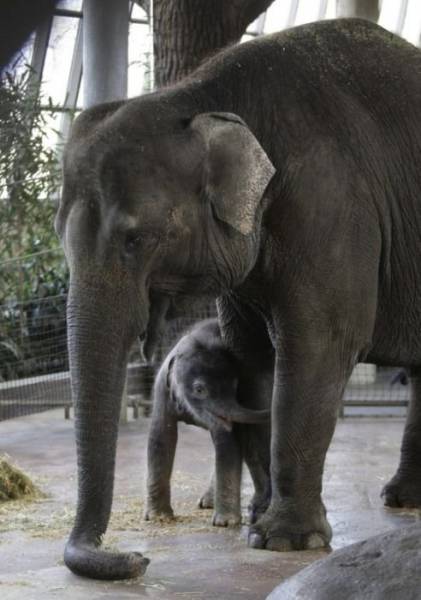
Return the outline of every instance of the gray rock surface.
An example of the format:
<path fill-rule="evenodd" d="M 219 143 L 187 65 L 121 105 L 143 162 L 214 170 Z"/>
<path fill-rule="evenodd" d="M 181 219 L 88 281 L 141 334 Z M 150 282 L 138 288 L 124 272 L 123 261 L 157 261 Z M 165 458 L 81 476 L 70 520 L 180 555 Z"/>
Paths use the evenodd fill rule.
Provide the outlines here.
<path fill-rule="evenodd" d="M 273 590 L 266 600 L 421 600 L 421 523 L 413 526 L 397 529 L 349 546 L 335 552 L 326 558 L 317 561 L 284 582 Z"/>

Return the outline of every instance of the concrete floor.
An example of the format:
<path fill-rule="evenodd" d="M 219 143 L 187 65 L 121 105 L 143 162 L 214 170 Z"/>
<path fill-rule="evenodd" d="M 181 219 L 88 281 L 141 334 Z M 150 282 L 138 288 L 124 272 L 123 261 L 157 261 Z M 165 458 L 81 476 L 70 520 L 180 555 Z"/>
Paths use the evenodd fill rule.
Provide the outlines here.
<path fill-rule="evenodd" d="M 73 422 L 63 420 L 63 412 L 57 410 L 0 423 L 0 451 L 9 454 L 12 460 L 35 478 L 48 497 L 32 503 L 11 502 L 0 506 L 0 598 L 26 600 L 53 598 L 91 600 L 107 598 L 118 599 L 141 597 L 163 600 L 182 598 L 200 600 L 263 599 L 283 579 L 324 555 L 324 551 L 281 554 L 247 549 L 246 544 L 247 527 L 229 530 L 210 527 L 211 511 L 197 510 L 196 502 L 206 486 L 212 462 L 212 452 L 208 434 L 193 427 L 180 426 L 179 445 L 175 467 L 173 488 L 174 508 L 179 517 L 175 524 L 160 525 L 143 522 L 144 465 L 148 420 L 132 421 L 121 428 L 118 457 L 113 517 L 105 542 L 109 546 L 140 550 L 152 560 L 143 579 L 128 582 L 104 583 L 76 577 L 65 568 L 62 561 L 63 546 L 72 522 L 75 498 L 75 459 Z M 339 422 L 328 457 L 325 473 L 324 496 L 334 533 L 332 548 L 336 549 L 364 538 L 420 519 L 420 511 L 392 511 L 383 508 L 379 495 L 382 486 L 393 473 L 397 462 L 404 419 L 397 418 L 348 418 Z M 244 482 L 244 508 L 253 490 L 247 475 Z"/>

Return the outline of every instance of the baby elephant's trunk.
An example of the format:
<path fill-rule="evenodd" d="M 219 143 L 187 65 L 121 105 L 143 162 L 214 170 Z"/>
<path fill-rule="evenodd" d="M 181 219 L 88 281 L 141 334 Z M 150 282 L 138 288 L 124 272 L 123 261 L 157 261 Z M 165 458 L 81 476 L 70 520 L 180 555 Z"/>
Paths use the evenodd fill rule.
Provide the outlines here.
<path fill-rule="evenodd" d="M 223 412 L 220 416 L 230 421 L 239 423 L 248 424 L 258 424 L 270 422 L 271 410 L 254 410 L 248 409 L 236 403 L 233 407 L 225 407 Z"/>

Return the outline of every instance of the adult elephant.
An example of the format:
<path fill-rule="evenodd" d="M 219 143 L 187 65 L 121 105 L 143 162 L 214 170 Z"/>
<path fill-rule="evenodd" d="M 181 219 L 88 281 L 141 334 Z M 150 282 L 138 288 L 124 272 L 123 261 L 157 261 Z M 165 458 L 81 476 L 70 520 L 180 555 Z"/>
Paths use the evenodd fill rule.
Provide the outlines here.
<path fill-rule="evenodd" d="M 77 119 L 65 155 L 63 195 L 56 223 L 70 267 L 71 281 L 68 303 L 68 332 L 73 393 L 77 411 L 76 429 L 79 473 L 79 494 L 76 521 L 65 551 L 65 562 L 73 571 L 93 577 L 114 578 L 135 576 L 145 569 L 145 560 L 137 553 L 109 554 L 98 548 L 111 510 L 118 415 L 128 351 L 137 334 L 152 337 L 170 297 L 211 295 L 218 298 L 219 316 L 224 338 L 245 366 L 241 381 L 243 404 L 253 408 L 262 370 L 268 369 L 275 352 L 271 456 L 272 499 L 266 513 L 249 529 L 250 546 L 278 550 L 314 548 L 328 544 L 332 534 L 321 498 L 323 466 L 345 384 L 358 360 L 415 368 L 421 364 L 421 273 L 419 266 L 421 227 L 421 51 L 375 25 L 359 20 L 339 20 L 315 23 L 256 40 L 224 51 L 176 86 L 143 97 L 89 109 Z M 420 407 L 412 404 L 402 449 L 401 466 L 386 494 L 389 503 L 421 505 Z M 258 430 L 250 429 L 247 446 L 249 456 L 259 454 Z"/>

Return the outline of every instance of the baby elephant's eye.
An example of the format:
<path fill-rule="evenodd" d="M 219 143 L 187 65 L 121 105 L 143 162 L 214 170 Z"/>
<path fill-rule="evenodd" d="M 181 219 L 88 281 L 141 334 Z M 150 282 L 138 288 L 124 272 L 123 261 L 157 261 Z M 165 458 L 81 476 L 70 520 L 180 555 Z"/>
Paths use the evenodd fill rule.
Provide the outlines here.
<path fill-rule="evenodd" d="M 201 382 L 194 382 L 193 387 L 193 391 L 196 397 L 201 398 L 206 398 L 208 394 L 206 386 Z"/>

